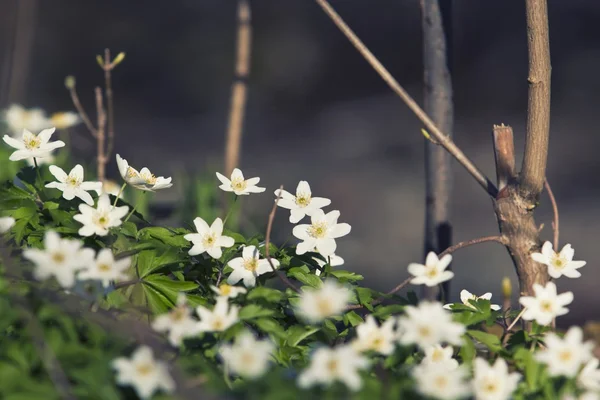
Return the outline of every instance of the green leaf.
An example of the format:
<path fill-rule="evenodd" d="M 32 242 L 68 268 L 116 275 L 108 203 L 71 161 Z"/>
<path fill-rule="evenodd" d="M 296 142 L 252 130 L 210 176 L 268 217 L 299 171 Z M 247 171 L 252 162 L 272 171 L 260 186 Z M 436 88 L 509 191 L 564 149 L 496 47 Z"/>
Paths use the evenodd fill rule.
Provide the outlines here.
<path fill-rule="evenodd" d="M 312 335 L 321 329 L 318 327 L 311 327 L 300 325 L 295 325 L 290 328 L 286 331 L 288 332 L 286 341 L 288 345 L 292 346 L 296 346 L 305 339 Z"/>
<path fill-rule="evenodd" d="M 301 282 L 314 288 L 318 288 L 321 287 L 322 283 L 321 279 L 317 276 L 313 274 L 304 271 L 302 267 L 293 267 L 288 272 L 288 276 L 290 276 Z"/>
<path fill-rule="evenodd" d="M 496 352 L 501 351 L 503 347 L 498 336 L 488 333 L 476 330 L 467 330 L 467 334 L 490 349 L 492 352 Z"/>
<path fill-rule="evenodd" d="M 474 358 L 475 358 L 476 354 L 476 349 L 474 344 L 473 341 L 466 337 L 464 337 L 463 340 L 463 345 L 461 348 L 459 353 L 461 358 L 464 363 L 471 363 Z"/>
<path fill-rule="evenodd" d="M 198 284 L 194 282 L 184 281 L 176 281 L 164 275 L 158 274 L 154 274 L 144 277 L 142 282 L 145 284 L 151 285 L 154 289 L 160 292 L 172 302 L 176 304 L 176 300 L 179 293 L 189 291 L 198 288 Z"/>
<path fill-rule="evenodd" d="M 151 311 L 155 314 L 162 314 L 168 312 L 172 306 L 173 303 L 163 294 L 155 289 L 150 285 L 141 285 L 147 304 Z"/>
<path fill-rule="evenodd" d="M 374 309 L 372 304 L 374 291 L 368 288 L 356 287 L 355 291 L 356 291 L 357 298 L 360 304 L 366 308 L 372 313 Z"/>
<path fill-rule="evenodd" d="M 261 330 L 266 333 L 271 334 L 280 339 L 285 339 L 287 335 L 286 331 L 284 329 L 276 319 L 270 318 L 259 318 L 251 322 L 255 325 Z"/>
<path fill-rule="evenodd" d="M 402 305 L 397 304 L 393 304 L 391 305 L 383 306 L 379 306 L 375 308 L 375 311 L 372 316 L 382 319 L 387 319 L 390 315 L 399 313 L 404 310 L 404 306 Z"/>
<path fill-rule="evenodd" d="M 516 364 L 519 369 L 524 371 L 525 381 L 530 391 L 537 391 L 539 388 L 538 380 L 542 367 L 535 360 L 533 356 L 532 352 L 525 348 L 520 348 L 515 352 L 514 359 Z"/>
<path fill-rule="evenodd" d="M 257 287 L 252 289 L 248 295 L 247 294 L 247 299 L 253 301 L 258 299 L 262 299 L 268 302 L 273 303 L 277 303 L 283 300 L 286 294 L 278 290 L 265 287 Z"/>
<path fill-rule="evenodd" d="M 161 227 L 148 227 L 140 230 L 137 234 L 137 238 L 140 240 L 157 239 L 167 245 L 182 248 L 190 246 L 190 242 L 184 239 L 183 234 L 179 234 L 175 233 L 168 229 Z"/>
<path fill-rule="evenodd" d="M 126 236 L 132 237 L 136 237 L 138 232 L 136 224 L 130 221 L 127 221 L 122 224 L 120 228 L 120 233 L 121 233 Z"/>
<path fill-rule="evenodd" d="M 240 309 L 239 316 L 240 320 L 249 320 L 258 318 L 262 317 L 266 317 L 273 316 L 274 312 L 261 306 L 254 304 L 250 304 Z"/>
<path fill-rule="evenodd" d="M 361 280 L 365 279 L 364 278 L 363 276 L 350 271 L 344 270 L 335 269 L 330 272 L 330 275 L 332 275 L 336 277 L 340 282 L 353 282 Z"/>
<path fill-rule="evenodd" d="M 142 278 L 156 270 L 165 266 L 186 261 L 187 257 L 175 248 L 167 248 L 165 249 L 161 249 L 145 250 L 139 253 L 136 258 L 137 260 L 137 267 L 138 275 Z"/>
<path fill-rule="evenodd" d="M 343 319 L 345 325 L 347 326 L 349 325 L 353 327 L 358 325 L 365 321 L 361 318 L 356 312 L 352 311 L 349 312 L 344 314 Z"/>

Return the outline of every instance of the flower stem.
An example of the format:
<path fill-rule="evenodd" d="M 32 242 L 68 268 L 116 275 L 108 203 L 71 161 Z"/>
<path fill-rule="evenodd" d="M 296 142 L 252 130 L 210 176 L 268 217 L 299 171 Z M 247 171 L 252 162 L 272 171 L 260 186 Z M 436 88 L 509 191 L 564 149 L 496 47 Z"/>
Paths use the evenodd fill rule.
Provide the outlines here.
<path fill-rule="evenodd" d="M 117 206 L 116 205 L 127 184 L 128 183 L 124 183 L 121 187 L 115 199 L 113 206 L 113 208 Z"/>
<path fill-rule="evenodd" d="M 235 208 L 235 206 L 239 196 L 237 195 L 235 195 L 233 204 L 231 206 L 229 209 L 229 210 L 223 221 L 223 225 L 224 227 L 226 223 Z"/>
<path fill-rule="evenodd" d="M 128 221 L 129 219 L 133 214 L 137 208 L 137 207 L 139 203 L 140 202 L 136 202 L 136 203 L 134 207 L 130 213 L 128 214 L 126 218 L 123 222 L 124 223 Z M 146 193 L 147 192 L 142 193 L 145 195 Z"/>
<path fill-rule="evenodd" d="M 40 184 L 43 185 L 43 180 L 41 176 L 40 169 L 38 164 L 37 159 L 36 157 L 33 157 L 34 164 L 36 171 L 37 177 L 39 181 Z"/>

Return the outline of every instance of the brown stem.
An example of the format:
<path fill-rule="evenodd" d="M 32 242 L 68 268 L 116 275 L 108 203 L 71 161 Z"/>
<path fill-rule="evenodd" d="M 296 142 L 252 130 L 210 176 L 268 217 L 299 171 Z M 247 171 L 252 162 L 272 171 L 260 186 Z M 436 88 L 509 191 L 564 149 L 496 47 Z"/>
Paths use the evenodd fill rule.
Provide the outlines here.
<path fill-rule="evenodd" d="M 547 179 L 544 182 L 545 187 L 552 206 L 553 212 L 553 221 L 552 225 L 553 229 L 553 241 L 554 251 L 558 252 L 559 240 L 559 212 L 557 203 L 554 195 L 549 183 Z"/>
<path fill-rule="evenodd" d="M 497 236 L 490 236 L 473 239 L 466 241 L 460 242 L 454 245 L 449 247 L 439 254 L 438 257 L 441 258 L 447 254 L 451 254 L 460 249 L 466 247 L 481 243 L 493 241 L 497 242 L 506 246 L 507 240 L 502 236 L 495 235 Z"/>
<path fill-rule="evenodd" d="M 349 40 L 364 58 L 390 87 L 404 102 L 421 121 L 425 126 L 429 134 L 433 136 L 435 140 L 459 162 L 490 196 L 495 197 L 497 193 L 497 188 L 474 164 L 451 139 L 448 135 L 442 132 L 425 112 L 420 107 L 416 102 L 406 91 L 393 77 L 389 72 L 362 42 L 337 13 L 326 0 L 315 0 L 328 16 Z"/>
<path fill-rule="evenodd" d="M 493 126 L 493 141 L 495 157 L 498 190 L 501 191 L 508 183 L 516 180 L 514 139 L 512 127 L 502 124 Z"/>
<path fill-rule="evenodd" d="M 105 154 L 105 136 L 106 118 L 106 114 L 103 107 L 103 100 L 102 91 L 100 87 L 96 87 L 95 91 L 96 97 L 97 123 L 98 127 L 97 134 L 97 173 L 99 181 L 104 182 L 105 176 L 105 169 L 107 160 Z"/>
<path fill-rule="evenodd" d="M 97 130 L 93 125 L 88 115 L 83 107 L 81 103 L 78 95 L 76 89 L 75 83 L 74 83 L 68 87 L 69 92 L 73 103 L 80 117 L 86 126 L 91 135 L 95 138 L 99 137 L 98 136 Z"/>
<path fill-rule="evenodd" d="M 112 81 L 111 72 L 114 66 L 111 62 L 110 50 L 105 48 L 104 62 L 105 90 L 106 99 L 107 107 L 107 115 L 108 127 L 107 131 L 108 135 L 108 143 L 106 151 L 106 159 L 110 158 L 114 147 L 114 113 L 113 96 Z"/>
<path fill-rule="evenodd" d="M 228 177 L 233 170 L 239 163 L 239 159 L 242 135 L 242 130 L 247 98 L 247 83 L 250 67 L 251 45 L 251 14 L 249 4 L 247 0 L 238 0 L 237 19 L 238 19 L 237 32 L 237 42 L 235 75 L 232 87 L 230 107 L 226 137 L 225 160 L 225 172 Z"/>
<path fill-rule="evenodd" d="M 521 173 L 520 191 L 523 197 L 533 204 L 541 192 L 544 183 L 548 149 L 550 120 L 550 97 L 551 73 L 549 36 L 547 6 L 547 0 L 526 0 L 527 34 L 529 61 L 528 80 L 529 84 L 527 126 L 527 133 Z"/>
<path fill-rule="evenodd" d="M 284 274 L 277 270 L 272 261 L 270 254 L 270 239 L 273 222 L 276 214 L 278 201 L 280 200 L 283 189 L 283 185 L 281 185 L 279 189 L 278 195 L 274 203 L 271 211 L 269 215 L 266 233 L 265 238 L 265 255 L 268 262 L 272 269 L 282 282 L 287 286 L 299 294 L 301 292 Z"/>

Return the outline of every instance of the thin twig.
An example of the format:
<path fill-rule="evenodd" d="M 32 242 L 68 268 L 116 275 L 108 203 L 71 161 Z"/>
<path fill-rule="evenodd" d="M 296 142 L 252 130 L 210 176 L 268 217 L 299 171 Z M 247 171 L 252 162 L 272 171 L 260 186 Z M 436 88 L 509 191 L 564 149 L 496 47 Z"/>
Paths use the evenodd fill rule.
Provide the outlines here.
<path fill-rule="evenodd" d="M 301 292 L 284 274 L 277 270 L 272 261 L 270 254 L 270 239 L 272 227 L 276 212 L 278 203 L 279 199 L 280 200 L 283 189 L 283 185 L 281 185 L 279 189 L 278 195 L 274 203 L 271 211 L 269 215 L 266 233 L 265 238 L 265 255 L 268 262 L 272 269 L 283 283 L 290 288 L 299 294 Z"/>
<path fill-rule="evenodd" d="M 390 295 L 394 294 L 399 291 L 410 283 L 410 282 L 414 277 L 412 277 L 412 276 L 408 278 L 391 290 L 390 291 L 386 293 L 386 295 Z"/>
<path fill-rule="evenodd" d="M 452 140 L 452 139 L 442 132 L 425 112 L 421 108 L 416 102 L 394 78 L 389 72 L 362 42 L 337 13 L 326 0 L 315 0 L 335 24 L 389 86 L 405 103 L 421 121 L 425 126 L 427 130 L 435 139 L 445 149 L 463 166 L 484 189 L 491 196 L 495 198 L 497 193 L 497 188 L 473 163 Z"/>
<path fill-rule="evenodd" d="M 551 75 L 549 35 L 547 4 L 547 0 L 526 0 L 527 36 L 529 63 L 528 80 L 529 84 L 528 99 L 527 128 L 525 147 L 520 178 L 520 192 L 524 197 L 533 202 L 542 191 L 547 161 L 550 123 L 550 97 Z"/>
<path fill-rule="evenodd" d="M 553 242 L 554 250 L 558 252 L 559 240 L 559 212 L 557 203 L 554 195 L 549 183 L 547 179 L 545 179 L 544 184 L 553 209 L 553 221 L 552 225 L 553 229 Z"/>
<path fill-rule="evenodd" d="M 526 310 L 526 308 L 523 308 L 519 314 L 517 316 L 513 322 L 508 326 L 507 331 L 508 333 L 513 328 L 522 316 Z"/>
<path fill-rule="evenodd" d="M 103 97 L 101 87 L 96 87 L 95 91 L 96 97 L 97 125 L 98 125 L 97 134 L 97 173 L 99 181 L 104 182 L 105 176 L 105 168 L 107 160 L 105 156 L 105 140 L 106 114 L 103 105 Z"/>
<path fill-rule="evenodd" d="M 72 101 L 80 117 L 86 126 L 90 133 L 96 139 L 98 136 L 97 130 L 92 123 L 88 115 L 82 105 L 76 90 L 76 86 L 74 82 L 72 83 L 74 84 L 67 86 L 69 91 Z"/>
<path fill-rule="evenodd" d="M 114 117 L 113 94 L 111 72 L 114 66 L 111 62 L 110 50 L 107 48 L 104 55 L 104 62 L 105 90 L 106 99 L 107 107 L 107 115 L 108 127 L 107 131 L 108 135 L 108 143 L 106 151 L 106 159 L 110 158 L 114 147 Z"/>
<path fill-rule="evenodd" d="M 507 241 L 503 236 L 486 236 L 488 237 L 483 237 L 461 242 L 449 247 L 438 255 L 439 259 L 446 255 L 454 253 L 456 250 L 473 245 L 486 242 L 494 241 L 504 245 L 506 245 Z"/>
<path fill-rule="evenodd" d="M 234 81 L 232 87 L 230 107 L 226 137 L 225 158 L 225 169 L 227 177 L 231 174 L 234 168 L 238 166 L 242 135 L 242 130 L 247 98 L 247 80 L 249 75 L 251 50 L 251 13 L 249 4 L 247 0 L 239 0 L 237 11 L 237 40 L 236 61 Z"/>

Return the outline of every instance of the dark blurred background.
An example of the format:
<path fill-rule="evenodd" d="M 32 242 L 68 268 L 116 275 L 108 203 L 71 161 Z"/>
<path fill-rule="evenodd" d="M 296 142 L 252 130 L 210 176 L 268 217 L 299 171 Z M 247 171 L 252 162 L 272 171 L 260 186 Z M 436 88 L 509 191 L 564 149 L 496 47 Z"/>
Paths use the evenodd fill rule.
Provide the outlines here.
<path fill-rule="evenodd" d="M 264 228 L 275 190 L 280 184 L 293 191 L 299 180 L 309 180 L 316 196 L 328 197 L 353 229 L 351 235 L 339 240 L 338 254 L 346 259 L 346 268 L 365 274 L 368 284 L 385 291 L 406 277 L 408 262 L 422 260 L 424 200 L 424 147 L 419 122 L 360 56 L 312 0 L 251 0 L 253 37 L 252 67 L 240 167 L 249 176 L 260 176 L 268 192 L 245 199 L 245 209 L 260 230 Z M 163 176 L 182 170 L 214 176 L 214 169 L 221 169 L 235 50 L 236 2 L 232 0 L 125 1 L 119 0 L 0 0 L 1 108 L 13 103 L 53 111 L 73 109 L 63 81 L 66 75 L 75 75 L 83 105 L 93 110 L 93 87 L 103 83 L 103 75 L 94 58 L 106 48 L 127 53 L 126 60 L 113 73 L 116 111 L 116 150 L 134 165 L 145 165 Z M 580 280 L 560 279 L 559 291 L 573 290 L 576 294 L 571 313 L 561 319 L 561 325 L 599 317 L 594 305 L 600 300 L 597 240 L 600 219 L 597 108 L 600 85 L 600 3 L 590 0 L 549 0 L 552 64 L 552 120 L 548 175 L 560 207 L 562 244 L 573 243 L 577 258 L 589 261 Z M 494 177 L 491 125 L 505 122 L 514 128 L 519 156 L 523 147 L 527 100 L 527 55 L 524 1 L 454 0 L 453 5 L 453 74 L 455 109 L 455 141 L 490 177 Z M 420 9 L 417 0 L 332 0 L 332 5 L 412 95 L 422 102 L 422 77 Z M 455 256 L 452 300 L 463 287 L 479 295 L 490 290 L 499 303 L 502 276 L 516 277 L 509 258 L 503 247 L 493 243 L 461 250 Z M 455 242 L 498 233 L 490 199 L 460 166 L 454 165 L 455 188 L 452 204 Z M 545 194 L 536 215 L 546 238 L 551 239 L 551 209 Z M 275 235 L 283 242 L 292 231 L 285 210 L 278 217 Z M 74 141 L 78 158 L 94 157 L 93 142 L 83 139 Z M 184 194 L 176 180 L 174 188 L 157 194 L 159 201 L 175 202 Z M 110 165 L 109 175 L 117 179 L 116 165 Z M 84 126 L 75 129 L 85 137 Z"/>

